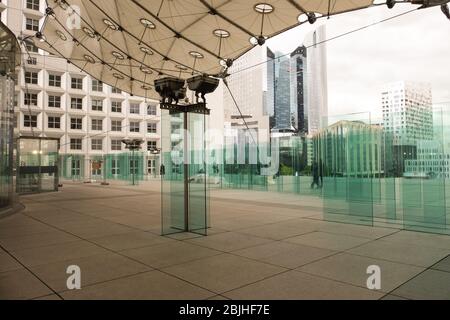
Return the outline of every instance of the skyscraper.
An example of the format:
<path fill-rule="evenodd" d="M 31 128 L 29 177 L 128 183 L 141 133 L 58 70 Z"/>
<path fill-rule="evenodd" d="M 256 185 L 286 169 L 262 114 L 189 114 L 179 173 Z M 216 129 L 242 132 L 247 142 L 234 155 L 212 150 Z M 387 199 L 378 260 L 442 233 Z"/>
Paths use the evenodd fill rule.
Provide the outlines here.
<path fill-rule="evenodd" d="M 382 101 L 383 123 L 385 132 L 394 135 L 398 145 L 415 145 L 418 140 L 431 140 L 433 137 L 433 121 L 432 100 L 431 85 L 426 83 L 419 83 L 400 81 L 401 82 L 392 83 L 385 85 L 382 90 Z"/>
<path fill-rule="evenodd" d="M 272 132 L 286 133 L 295 131 L 292 125 L 291 100 L 291 86 L 290 82 L 291 78 L 291 67 L 290 58 L 281 53 L 277 53 L 274 63 L 275 71 L 275 83 L 274 81 L 275 89 L 275 105 L 274 109 L 275 123 L 274 127 L 272 128 Z"/>
<path fill-rule="evenodd" d="M 306 89 L 307 81 L 307 50 L 304 46 L 300 46 L 290 55 L 291 61 L 290 85 L 291 99 L 291 109 L 293 112 L 294 118 L 293 125 L 296 131 L 300 135 L 307 135 L 309 127 L 308 123 L 309 119 L 307 106 L 305 102 L 307 87 Z"/>
<path fill-rule="evenodd" d="M 234 62 L 233 66 L 229 70 L 230 75 L 227 79 L 232 96 L 225 87 L 223 92 L 224 106 L 224 113 L 225 127 L 240 130 L 247 130 L 242 117 L 243 115 L 249 128 L 257 130 L 261 132 L 265 130 L 269 133 L 269 115 L 272 113 L 273 107 L 271 102 L 273 94 L 269 85 L 273 80 L 268 74 L 267 53 L 267 46 L 257 46 Z M 233 96 L 239 107 L 240 113 L 233 100 Z M 260 136 L 261 140 L 264 137 Z"/>
<path fill-rule="evenodd" d="M 321 24 L 317 29 L 306 36 L 304 41 L 304 45 L 307 49 L 306 86 L 306 95 L 305 104 L 308 111 L 308 130 L 309 134 L 314 134 L 327 127 L 328 123 L 327 119 L 328 115 L 328 100 L 327 67 L 327 47 L 325 42 L 326 38 L 326 26 Z"/>
<path fill-rule="evenodd" d="M 381 98 L 383 117 L 383 126 L 385 133 L 389 139 L 393 141 L 391 154 L 393 155 L 391 173 L 397 176 L 403 176 L 405 169 L 405 162 L 409 160 L 417 160 L 417 147 L 419 140 L 433 140 L 433 115 L 431 85 L 424 83 L 417 83 L 401 81 L 400 82 L 392 83 L 385 85 L 382 89 Z"/>

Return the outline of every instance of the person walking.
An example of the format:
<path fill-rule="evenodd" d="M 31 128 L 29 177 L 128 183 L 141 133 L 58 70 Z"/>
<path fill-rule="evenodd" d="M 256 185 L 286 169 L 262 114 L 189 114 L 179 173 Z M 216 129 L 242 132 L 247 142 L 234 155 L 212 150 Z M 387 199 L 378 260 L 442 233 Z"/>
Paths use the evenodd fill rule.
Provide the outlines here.
<path fill-rule="evenodd" d="M 161 178 L 164 178 L 165 174 L 165 168 L 164 164 L 161 164 L 160 169 L 160 174 Z"/>
<path fill-rule="evenodd" d="M 319 166 L 317 162 L 314 162 L 312 166 L 312 172 L 313 180 L 311 185 L 311 189 L 315 188 L 313 187 L 316 186 L 318 187 L 316 188 L 320 188 L 319 178 L 320 176 L 319 170 Z"/>

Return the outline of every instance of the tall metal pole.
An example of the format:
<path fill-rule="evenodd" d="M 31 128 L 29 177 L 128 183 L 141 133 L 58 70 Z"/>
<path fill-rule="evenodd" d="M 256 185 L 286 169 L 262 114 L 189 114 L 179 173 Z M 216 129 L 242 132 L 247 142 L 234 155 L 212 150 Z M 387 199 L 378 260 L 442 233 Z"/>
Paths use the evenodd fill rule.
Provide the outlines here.
<path fill-rule="evenodd" d="M 132 185 L 135 186 L 135 161 L 134 152 L 134 148 L 132 148 Z"/>
<path fill-rule="evenodd" d="M 185 232 L 189 232 L 189 171 L 189 166 L 188 162 L 190 149 L 188 151 L 188 113 L 184 111 L 184 212 Z"/>

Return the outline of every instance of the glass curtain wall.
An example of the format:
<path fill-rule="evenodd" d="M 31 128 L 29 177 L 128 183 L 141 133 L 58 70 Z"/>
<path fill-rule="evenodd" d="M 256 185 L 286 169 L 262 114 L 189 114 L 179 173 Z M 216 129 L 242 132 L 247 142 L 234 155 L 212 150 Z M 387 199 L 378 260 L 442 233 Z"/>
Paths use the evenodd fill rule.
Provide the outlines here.
<path fill-rule="evenodd" d="M 58 191 L 59 179 L 59 157 L 58 153 L 59 147 L 59 139 L 45 138 L 22 137 L 17 140 L 17 172 L 16 185 L 17 193 L 21 194 L 25 194 L 45 192 Z"/>
<path fill-rule="evenodd" d="M 174 113 L 162 109 L 162 153 L 160 173 L 162 178 L 161 190 L 162 194 L 162 234 L 167 235 L 185 232 L 189 232 L 206 235 L 208 227 L 209 215 L 209 184 L 217 179 L 211 176 L 211 168 L 207 165 L 206 132 L 208 125 L 208 116 L 200 113 Z"/>
<path fill-rule="evenodd" d="M 4 210 L 12 206 L 14 201 L 14 177 L 13 166 L 14 168 L 13 152 L 14 138 L 13 140 L 14 117 L 14 82 L 17 75 L 16 70 L 21 60 L 21 54 L 20 47 L 14 35 L 4 24 L 0 22 L 0 37 L 1 41 L 0 50 L 0 211 Z"/>

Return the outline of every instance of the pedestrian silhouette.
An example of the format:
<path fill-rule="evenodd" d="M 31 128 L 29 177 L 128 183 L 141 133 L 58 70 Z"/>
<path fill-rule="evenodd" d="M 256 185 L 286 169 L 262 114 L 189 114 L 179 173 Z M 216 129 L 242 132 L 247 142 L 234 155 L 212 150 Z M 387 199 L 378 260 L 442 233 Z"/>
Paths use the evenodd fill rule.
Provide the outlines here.
<path fill-rule="evenodd" d="M 313 187 L 316 186 L 318 187 L 316 188 L 320 188 L 319 177 L 320 179 L 320 171 L 319 166 L 317 162 L 314 162 L 312 165 L 312 172 L 313 180 L 311 185 L 311 189 L 315 188 Z"/>

